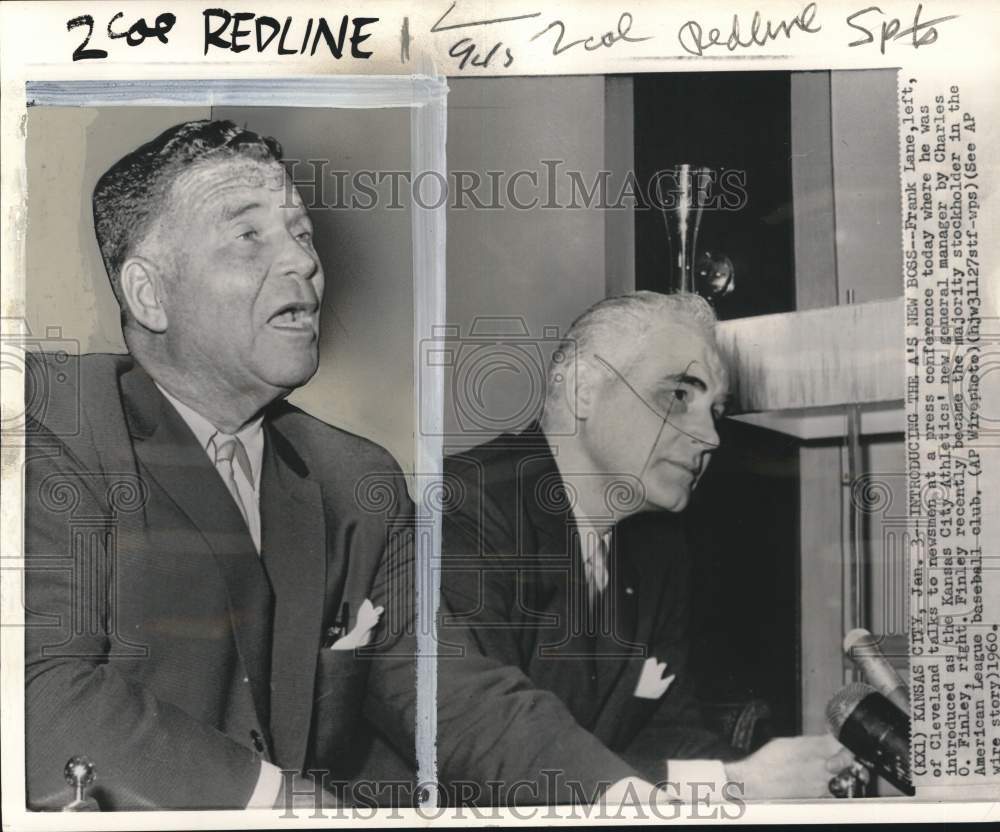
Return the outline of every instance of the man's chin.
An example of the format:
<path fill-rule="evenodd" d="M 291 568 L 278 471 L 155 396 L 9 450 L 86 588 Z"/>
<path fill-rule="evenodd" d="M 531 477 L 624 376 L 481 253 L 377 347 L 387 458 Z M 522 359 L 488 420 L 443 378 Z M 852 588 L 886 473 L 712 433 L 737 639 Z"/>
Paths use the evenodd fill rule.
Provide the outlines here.
<path fill-rule="evenodd" d="M 661 495 L 655 495 L 655 499 L 650 501 L 652 510 L 676 513 L 684 510 L 690 502 L 691 492 L 687 489 L 676 488 L 667 490 Z"/>
<path fill-rule="evenodd" d="M 308 358 L 282 362 L 278 364 L 271 364 L 261 376 L 269 385 L 282 391 L 284 395 L 306 384 L 314 375 L 319 367 L 315 356 Z"/>

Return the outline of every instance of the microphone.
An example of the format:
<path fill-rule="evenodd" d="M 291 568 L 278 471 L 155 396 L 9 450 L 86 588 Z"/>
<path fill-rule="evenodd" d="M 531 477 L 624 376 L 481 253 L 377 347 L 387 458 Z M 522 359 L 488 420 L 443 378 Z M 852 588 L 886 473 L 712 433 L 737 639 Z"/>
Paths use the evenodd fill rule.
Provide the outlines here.
<path fill-rule="evenodd" d="M 906 716 L 910 717 L 910 703 L 908 687 L 882 653 L 874 637 L 867 629 L 857 628 L 847 633 L 843 645 L 844 653 L 852 660 L 867 682 L 903 712 Z"/>
<path fill-rule="evenodd" d="M 910 778 L 909 752 L 910 748 L 910 719 L 870 685 L 855 682 L 846 686 L 831 699 L 827 707 L 827 721 L 832 734 L 865 764 L 902 792 L 910 796 L 915 794 Z"/>

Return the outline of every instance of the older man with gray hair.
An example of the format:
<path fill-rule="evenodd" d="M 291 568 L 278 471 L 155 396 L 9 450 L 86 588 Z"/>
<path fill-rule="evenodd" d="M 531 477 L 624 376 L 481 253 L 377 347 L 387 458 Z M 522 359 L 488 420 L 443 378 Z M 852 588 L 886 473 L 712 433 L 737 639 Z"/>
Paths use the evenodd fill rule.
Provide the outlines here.
<path fill-rule="evenodd" d="M 577 723 L 601 741 L 618 762 L 594 758 L 594 780 L 711 783 L 721 791 L 729 780 L 744 798 L 826 796 L 829 777 L 850 762 L 850 756 L 832 736 L 775 739 L 744 759 L 702 725 L 688 666 L 691 562 L 678 520 L 720 440 L 716 425 L 725 410 L 729 376 L 715 341 L 715 315 L 698 295 L 638 292 L 596 303 L 573 323 L 549 366 L 546 400 L 540 422 L 518 435 L 507 434 L 447 460 L 444 473 L 454 495 L 444 521 L 443 599 L 485 654 L 523 672 L 538 689 L 556 693 Z"/>

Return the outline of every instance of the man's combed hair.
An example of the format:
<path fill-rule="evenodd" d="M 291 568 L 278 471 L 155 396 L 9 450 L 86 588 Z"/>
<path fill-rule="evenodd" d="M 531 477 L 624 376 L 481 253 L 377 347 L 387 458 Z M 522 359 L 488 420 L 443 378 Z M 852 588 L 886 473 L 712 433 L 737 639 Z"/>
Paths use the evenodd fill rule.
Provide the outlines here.
<path fill-rule="evenodd" d="M 655 325 L 670 322 L 693 328 L 703 334 L 710 343 L 715 343 L 716 315 L 710 304 L 699 295 L 683 292 L 664 294 L 644 290 L 600 300 L 574 320 L 555 353 L 557 359 L 550 363 L 547 376 L 546 416 L 566 368 L 584 357 L 599 353 L 622 373 L 626 372 L 639 354 L 638 346 L 648 331 Z"/>
<path fill-rule="evenodd" d="M 103 261 L 114 291 L 124 314 L 127 308 L 121 293 L 120 271 L 123 264 L 149 232 L 163 209 L 172 184 L 181 173 L 200 163 L 237 157 L 244 157 L 262 162 L 282 160 L 282 148 L 276 140 L 239 127 L 231 121 L 198 120 L 176 125 L 122 158 L 103 174 L 94 189 L 92 201 L 96 236 Z"/>

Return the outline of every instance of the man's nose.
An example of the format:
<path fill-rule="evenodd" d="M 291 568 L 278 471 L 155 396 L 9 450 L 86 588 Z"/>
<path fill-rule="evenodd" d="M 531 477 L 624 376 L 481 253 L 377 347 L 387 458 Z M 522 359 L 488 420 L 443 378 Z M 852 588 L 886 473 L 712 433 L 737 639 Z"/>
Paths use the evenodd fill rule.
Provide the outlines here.
<path fill-rule="evenodd" d="M 702 446 L 699 450 L 713 450 L 719 446 L 720 440 L 714 415 L 709 414 L 700 416 L 690 435 Z"/>
<path fill-rule="evenodd" d="M 283 243 L 278 264 L 280 273 L 286 276 L 298 277 L 305 280 L 310 280 L 316 276 L 320 269 L 320 264 L 317 256 L 310 247 L 304 244 L 291 233 L 286 233 Z"/>

